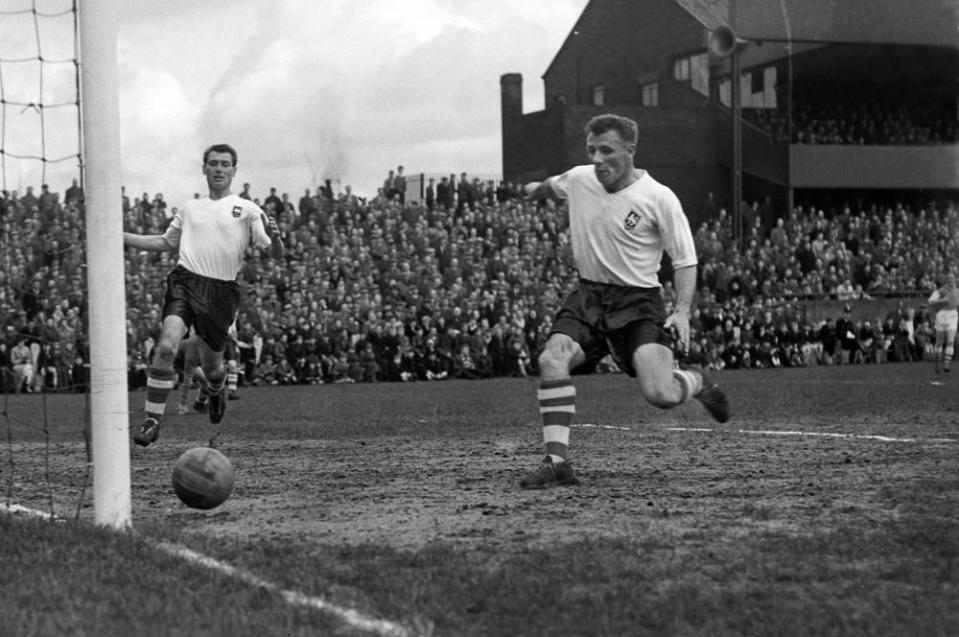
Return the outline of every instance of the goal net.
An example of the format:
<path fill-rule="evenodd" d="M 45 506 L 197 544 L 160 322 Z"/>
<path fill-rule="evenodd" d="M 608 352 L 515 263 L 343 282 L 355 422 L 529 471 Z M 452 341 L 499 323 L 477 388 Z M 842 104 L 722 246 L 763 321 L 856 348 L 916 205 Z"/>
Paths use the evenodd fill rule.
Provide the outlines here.
<path fill-rule="evenodd" d="M 6 443 L 0 470 L 0 510 L 28 511 L 53 517 L 78 517 L 92 509 L 97 522 L 120 527 L 129 526 L 129 451 L 126 441 L 127 405 L 123 337 L 123 275 L 118 158 L 115 4 L 112 0 L 6 0 L 0 6 L 0 213 L 0 320 L 3 332 L 0 356 L 3 409 L 0 422 Z"/>
<path fill-rule="evenodd" d="M 81 176 L 79 65 L 77 54 L 77 12 L 71 0 L 7 0 L 0 7 L 0 169 L 3 189 L 10 195 L 24 196 L 29 187 L 37 197 L 43 184 L 48 184 L 52 191 L 61 193 Z"/>

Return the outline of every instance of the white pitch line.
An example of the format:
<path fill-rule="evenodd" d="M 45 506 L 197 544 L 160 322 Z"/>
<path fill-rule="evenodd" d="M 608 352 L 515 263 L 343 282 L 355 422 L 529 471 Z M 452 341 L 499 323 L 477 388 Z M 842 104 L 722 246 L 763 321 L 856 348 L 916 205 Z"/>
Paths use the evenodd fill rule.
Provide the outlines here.
<path fill-rule="evenodd" d="M 878 435 L 838 433 L 834 432 L 815 432 L 792 430 L 754 430 L 738 429 L 733 431 L 737 433 L 751 435 L 790 436 L 800 436 L 874 440 L 886 442 L 894 442 L 917 443 L 921 442 L 932 443 L 952 443 L 959 442 L 957 439 L 943 438 L 904 438 Z M 707 432 L 728 431 L 709 428 L 667 427 L 665 431 L 690 432 Z"/>
<path fill-rule="evenodd" d="M 246 571 L 178 545 L 161 542 L 158 546 L 164 552 L 240 580 L 248 584 L 280 595 L 287 603 L 319 610 L 336 616 L 354 628 L 390 637 L 406 637 L 410 634 L 407 629 L 397 623 L 368 617 L 353 609 L 341 607 L 319 597 L 309 596 L 301 592 L 283 589 L 276 584 L 258 577 Z"/>
<path fill-rule="evenodd" d="M 27 517 L 50 519 L 58 521 L 61 521 L 61 519 L 46 512 L 30 508 L 16 504 L 7 505 L 3 503 L 0 503 L 0 511 L 14 515 L 21 515 Z"/>
<path fill-rule="evenodd" d="M 336 605 L 319 597 L 309 596 L 300 592 L 281 588 L 276 584 L 233 566 L 176 544 L 162 542 L 154 546 L 170 555 L 238 579 L 248 584 L 279 595 L 287 603 L 314 609 L 334 615 L 342 621 L 357 629 L 389 637 L 409 637 L 410 633 L 406 628 L 395 622 L 368 617 L 355 610 Z M 15 504 L 7 505 L 0 502 L 0 512 L 33 517 L 59 519 L 45 512 Z"/>
<path fill-rule="evenodd" d="M 595 428 L 612 430 L 629 431 L 631 430 L 630 427 L 623 426 L 601 425 L 586 423 L 584 424 L 571 424 L 570 427 L 573 428 Z"/>

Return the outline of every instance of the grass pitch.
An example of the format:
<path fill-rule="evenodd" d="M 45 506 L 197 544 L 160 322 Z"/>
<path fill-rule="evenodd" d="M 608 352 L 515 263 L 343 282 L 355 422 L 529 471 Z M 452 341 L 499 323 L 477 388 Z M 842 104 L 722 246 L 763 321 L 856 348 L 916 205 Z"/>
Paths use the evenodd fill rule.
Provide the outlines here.
<path fill-rule="evenodd" d="M 189 510 L 178 501 L 169 482 L 174 461 L 186 448 L 205 444 L 211 432 L 203 415 L 167 416 L 158 443 L 148 448 L 132 447 L 133 533 L 117 533 L 93 527 L 88 467 L 80 424 L 83 396 L 7 396 L 4 413 L 7 442 L 0 470 L 6 501 L 67 518 L 57 523 L 0 514 L 0 613 L 4 635 L 518 635 L 959 635 L 959 376 L 935 375 L 930 364 L 892 364 L 788 370 L 727 371 L 715 375 L 734 405 L 733 420 L 717 426 L 696 402 L 664 413 L 638 401 L 635 385 L 622 374 L 578 378 L 578 413 L 570 444 L 582 485 L 535 492 L 518 490 L 517 480 L 542 457 L 534 379 L 305 387 L 241 388 L 241 401 L 230 402 L 218 447 L 233 461 L 238 483 L 229 501 L 212 511 Z M 171 545 L 214 560 L 213 564 L 172 554 Z M 132 394 L 133 423 L 138 423 L 144 395 Z"/>

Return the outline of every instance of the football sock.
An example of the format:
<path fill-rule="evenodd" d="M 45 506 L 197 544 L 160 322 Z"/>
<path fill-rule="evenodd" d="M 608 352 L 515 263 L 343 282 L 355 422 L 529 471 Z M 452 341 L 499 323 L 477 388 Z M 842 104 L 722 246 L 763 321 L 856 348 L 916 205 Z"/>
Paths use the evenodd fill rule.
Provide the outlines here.
<path fill-rule="evenodd" d="M 209 386 L 205 382 L 201 384 L 198 392 L 196 402 L 200 404 L 206 404 L 209 399 L 210 394 L 209 391 Z"/>
<path fill-rule="evenodd" d="M 218 381 L 212 381 L 209 379 L 207 379 L 207 387 L 208 395 L 217 395 L 221 393 L 224 387 L 225 383 L 225 378 L 221 377 Z"/>
<path fill-rule="evenodd" d="M 681 387 L 681 397 L 679 403 L 683 403 L 695 396 L 702 390 L 703 384 L 701 375 L 693 370 L 688 370 L 674 369 L 673 374 Z"/>
<path fill-rule="evenodd" d="M 151 367 L 148 369 L 147 386 L 147 390 L 145 402 L 145 410 L 147 417 L 151 417 L 160 420 L 163 414 L 168 396 L 175 384 L 176 377 L 176 373 L 173 369 L 168 370 Z"/>
<path fill-rule="evenodd" d="M 232 360 L 227 362 L 227 371 L 226 380 L 228 392 L 232 394 L 236 393 L 238 385 L 238 374 L 236 361 Z"/>
<path fill-rule="evenodd" d="M 194 378 L 193 371 L 185 370 L 183 374 L 183 379 L 180 385 L 180 404 L 186 404 L 188 400 L 188 396 L 193 384 Z"/>
<path fill-rule="evenodd" d="M 569 440 L 569 427 L 575 414 L 575 406 L 576 390 L 570 378 L 554 381 L 541 381 L 537 394 L 543 426 L 543 433 L 546 452 L 554 462 L 561 462 L 567 459 Z"/>

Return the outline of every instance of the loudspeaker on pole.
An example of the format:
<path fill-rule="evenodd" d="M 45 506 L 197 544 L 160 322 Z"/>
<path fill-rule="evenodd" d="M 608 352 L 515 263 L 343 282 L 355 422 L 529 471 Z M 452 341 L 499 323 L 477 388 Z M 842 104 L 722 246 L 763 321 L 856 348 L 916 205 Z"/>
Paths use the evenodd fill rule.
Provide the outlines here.
<path fill-rule="evenodd" d="M 746 41 L 737 37 L 733 29 L 726 25 L 721 25 L 709 32 L 707 47 L 710 53 L 719 58 L 725 58 L 732 54 L 735 48 Z"/>

